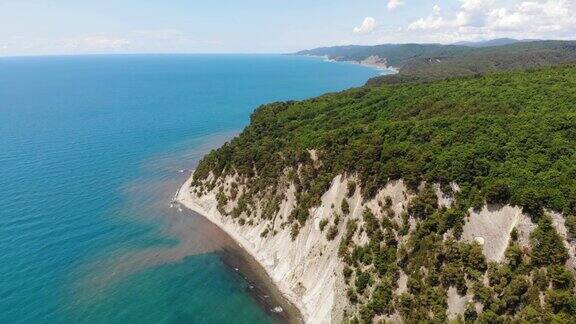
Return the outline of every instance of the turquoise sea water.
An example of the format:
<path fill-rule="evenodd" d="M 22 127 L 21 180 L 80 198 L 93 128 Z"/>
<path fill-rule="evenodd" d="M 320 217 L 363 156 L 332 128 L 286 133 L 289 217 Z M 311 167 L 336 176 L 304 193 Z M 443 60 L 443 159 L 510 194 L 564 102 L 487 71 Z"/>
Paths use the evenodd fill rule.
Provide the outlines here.
<path fill-rule="evenodd" d="M 0 323 L 256 323 L 282 320 L 269 312 L 269 307 L 251 292 L 252 283 L 231 265 L 226 253 L 233 246 L 228 237 L 202 218 L 170 206 L 171 197 L 188 174 L 182 171 L 193 167 L 202 154 L 231 137 L 248 123 L 251 111 L 260 104 L 277 100 L 300 99 L 359 85 L 379 72 L 368 68 L 342 63 L 329 63 L 313 58 L 273 55 L 136 55 L 132 56 L 104 56 L 0 58 Z"/>

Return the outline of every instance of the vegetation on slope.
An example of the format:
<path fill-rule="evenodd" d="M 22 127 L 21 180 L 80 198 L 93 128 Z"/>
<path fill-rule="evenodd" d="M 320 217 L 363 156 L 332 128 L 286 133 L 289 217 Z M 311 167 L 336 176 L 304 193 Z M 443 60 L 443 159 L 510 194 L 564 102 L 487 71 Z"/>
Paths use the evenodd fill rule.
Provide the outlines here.
<path fill-rule="evenodd" d="M 412 59 L 403 66 L 397 76 L 379 77 L 370 80 L 368 84 L 391 83 L 413 79 L 419 81 L 431 81 L 451 77 L 480 75 L 503 70 L 516 70 L 551 66 L 556 64 L 576 61 L 576 42 L 554 41 L 540 41 L 536 42 L 526 42 L 510 45 L 482 48 L 456 55 L 444 57 L 424 57 Z"/>
<path fill-rule="evenodd" d="M 301 51 L 295 54 L 300 55 L 328 56 L 328 58 L 340 61 L 361 61 L 371 56 L 378 56 L 382 58 L 386 58 L 389 66 L 400 67 L 411 59 L 419 57 L 441 57 L 459 55 L 470 51 L 471 48 L 464 46 L 432 44 L 382 44 L 384 45 L 366 46 L 359 46 L 355 45 L 345 46 L 326 47 L 309 50 Z"/>
<path fill-rule="evenodd" d="M 202 191 L 215 189 L 219 178 L 234 174 L 249 190 L 242 193 L 234 210 L 224 213 L 236 218 L 257 208 L 257 200 L 266 202 L 260 217 L 268 220 L 277 212 L 282 193 L 277 190 L 284 178 L 296 186 L 297 205 L 290 218 L 293 239 L 309 216 L 309 209 L 317 204 L 337 174 L 355 175 L 358 182 L 348 182 L 348 195 L 339 206 L 342 214 L 321 223 L 329 241 L 337 237 L 337 223 L 347 224 L 341 236 L 339 255 L 346 265 L 343 273 L 348 285 L 348 298 L 353 306 L 347 316 L 352 322 L 386 318 L 398 313 L 406 322 L 447 322 L 448 288 L 453 287 L 461 295 L 474 296 L 460 320 L 468 322 L 570 322 L 576 320 L 576 303 L 573 274 L 564 266 L 568 254 L 545 209 L 563 212 L 570 231 L 576 224 L 576 65 L 522 72 L 512 72 L 428 83 L 363 87 L 299 102 L 281 102 L 260 107 L 252 116 L 251 124 L 235 139 L 207 155 L 200 163 L 194 175 L 194 185 Z M 486 202 L 521 206 L 538 225 L 531 235 L 529 249 L 522 247 L 514 230 L 503 263 L 488 263 L 478 244 L 458 241 L 470 207 L 482 206 Z M 389 199 L 380 202 L 380 213 L 366 209 L 360 219 L 350 218 L 348 200 L 359 189 L 365 199 L 371 198 L 390 181 L 401 178 L 418 195 L 411 200 L 397 223 Z M 440 184 L 444 192 L 451 193 L 453 182 L 460 187 L 450 208 L 440 207 L 432 183 Z M 401 272 L 408 276 L 406 292 L 397 293 Z M 364 232 L 369 241 L 362 245 L 353 238 Z M 218 199 L 225 205 L 226 195 L 220 194 Z M 409 219 L 415 220 L 415 227 L 410 226 Z"/>
<path fill-rule="evenodd" d="M 351 244 L 343 239 L 340 253 L 346 265 L 344 275 L 349 284 L 348 297 L 357 310 L 349 316 L 351 323 L 370 322 L 375 318 L 384 319 L 397 313 L 408 323 L 447 323 L 448 290 L 452 287 L 462 296 L 472 296 L 472 301 L 467 304 L 464 313 L 455 319 L 456 322 L 476 323 L 568 323 L 576 320 L 576 298 L 574 292 L 574 276 L 564 265 L 568 255 L 560 237 L 556 232 L 549 216 L 541 216 L 538 226 L 531 236 L 529 251 L 520 247 L 517 233 L 514 229 L 503 263 L 487 262 L 478 243 L 458 242 L 455 224 L 464 217 L 460 208 L 438 208 L 435 191 L 425 187 L 408 208 L 409 216 L 418 218 L 417 226 L 409 236 L 404 236 L 386 216 L 380 221 L 365 221 L 362 230 L 368 234 L 369 242 L 362 246 Z M 407 275 L 406 290 L 398 293 L 400 270 Z M 365 210 L 364 219 L 376 219 L 370 210 Z M 399 243 L 398 239 L 408 239 L 404 244 Z"/>

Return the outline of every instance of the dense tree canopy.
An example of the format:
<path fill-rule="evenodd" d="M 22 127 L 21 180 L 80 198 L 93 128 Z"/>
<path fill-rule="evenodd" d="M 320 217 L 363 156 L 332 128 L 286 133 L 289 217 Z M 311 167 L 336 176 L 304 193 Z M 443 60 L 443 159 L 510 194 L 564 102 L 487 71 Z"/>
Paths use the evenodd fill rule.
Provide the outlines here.
<path fill-rule="evenodd" d="M 541 215 L 544 207 L 570 215 L 576 211 L 576 93 L 576 66 L 567 66 L 530 71 L 497 74 L 480 77 L 449 80 L 426 84 L 371 87 L 363 87 L 299 102 L 282 102 L 262 106 L 253 113 L 251 123 L 236 139 L 209 154 L 201 161 L 195 174 L 195 180 L 205 179 L 211 170 L 217 175 L 236 172 L 252 181 L 249 186 L 256 193 L 273 186 L 286 169 L 312 162 L 307 150 L 316 149 L 322 162 L 320 169 L 304 168 L 297 180 L 299 188 L 310 195 L 301 197 L 309 205 L 314 205 L 337 173 L 358 173 L 363 196 L 370 197 L 389 180 L 402 178 L 414 188 L 423 180 L 442 184 L 448 190 L 448 183 L 455 182 L 462 188 L 459 195 L 471 205 L 481 204 L 484 197 L 493 202 L 507 202 L 524 207 L 525 211 L 535 216 Z"/>

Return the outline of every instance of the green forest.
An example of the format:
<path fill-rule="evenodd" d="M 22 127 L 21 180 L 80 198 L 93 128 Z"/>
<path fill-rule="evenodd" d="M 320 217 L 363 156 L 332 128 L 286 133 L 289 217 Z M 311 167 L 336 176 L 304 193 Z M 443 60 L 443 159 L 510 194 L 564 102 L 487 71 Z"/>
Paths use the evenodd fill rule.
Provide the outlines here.
<path fill-rule="evenodd" d="M 444 56 L 440 55 L 410 58 L 400 69 L 400 74 L 373 78 L 370 83 L 392 83 L 405 80 L 412 81 L 429 81 L 458 76 L 468 76 L 481 75 L 492 72 L 542 67 L 555 65 L 561 63 L 576 61 L 576 42 L 570 41 L 536 41 L 532 42 L 523 42 L 507 45 L 470 49 L 462 52 Z"/>
<path fill-rule="evenodd" d="M 343 173 L 358 173 L 364 197 L 371 197 L 390 180 L 403 179 L 414 189 L 423 181 L 441 184 L 448 191 L 450 182 L 456 182 L 461 188 L 460 194 L 471 207 L 481 205 L 486 198 L 496 202 L 522 206 L 526 212 L 537 217 L 547 208 L 569 215 L 576 213 L 576 66 L 567 66 L 530 71 L 506 73 L 420 84 L 358 88 L 299 102 L 279 102 L 260 107 L 252 114 L 250 125 L 237 137 L 217 150 L 211 152 L 200 162 L 195 175 L 195 179 L 205 179 L 211 170 L 218 175 L 236 172 L 254 180 L 255 191 L 274 185 L 286 168 L 309 160 L 308 150 L 317 149 L 323 166 L 302 186 L 322 193 L 335 175 Z"/>
<path fill-rule="evenodd" d="M 252 201 L 258 198 L 268 201 L 262 218 L 274 214 L 282 197 L 277 196 L 275 189 L 285 177 L 296 184 L 298 206 L 291 215 L 293 237 L 297 237 L 299 227 L 306 223 L 309 208 L 317 205 L 333 178 L 339 174 L 355 175 L 359 183 L 349 183 L 349 191 L 359 189 L 365 199 L 371 198 L 391 180 L 402 179 L 416 195 L 401 218 L 406 221 L 401 227 L 387 217 L 380 218 L 365 210 L 361 229 L 357 220 L 346 217 L 348 205 L 345 198 L 340 207 L 342 214 L 320 224 L 328 239 L 334 239 L 339 221 L 347 225 L 338 252 L 345 265 L 344 274 L 349 286 L 348 297 L 355 310 L 346 315 L 351 322 L 366 322 L 398 311 L 406 322 L 447 322 L 446 304 L 448 287 L 456 287 L 460 294 L 471 293 L 484 310 L 479 313 L 471 303 L 457 321 L 487 323 L 525 323 L 542 322 L 573 323 L 576 319 L 576 301 L 573 275 L 564 265 L 568 255 L 561 238 L 555 230 L 547 210 L 563 213 L 571 236 L 576 237 L 576 65 L 566 65 L 533 70 L 509 72 L 423 83 L 366 86 L 298 102 L 279 102 L 259 107 L 251 117 L 251 123 L 240 135 L 205 157 L 194 173 L 194 185 L 211 191 L 217 182 L 205 183 L 211 171 L 217 177 L 238 174 L 250 190 L 244 194 L 231 216 L 235 217 L 251 209 Z M 530 251 L 520 248 L 514 231 L 503 263 L 490 263 L 486 261 L 478 244 L 457 241 L 469 208 L 481 208 L 485 203 L 518 205 L 537 225 L 530 238 Z M 431 184 L 439 184 L 444 192 L 456 197 L 452 208 L 439 207 Z M 408 275 L 408 291 L 398 296 L 394 295 L 400 269 Z M 408 234 L 408 216 L 419 221 L 406 244 L 399 245 L 397 238 Z M 358 231 L 365 231 L 371 241 L 363 246 L 356 246 L 351 239 Z M 313 161 L 309 150 L 316 150 L 320 163 Z M 381 205 L 385 215 L 391 214 L 385 201 Z M 452 193 L 451 183 L 456 183 L 461 190 Z M 452 236 L 448 240 L 442 239 L 449 231 Z M 219 201 L 228 199 L 220 194 Z"/>

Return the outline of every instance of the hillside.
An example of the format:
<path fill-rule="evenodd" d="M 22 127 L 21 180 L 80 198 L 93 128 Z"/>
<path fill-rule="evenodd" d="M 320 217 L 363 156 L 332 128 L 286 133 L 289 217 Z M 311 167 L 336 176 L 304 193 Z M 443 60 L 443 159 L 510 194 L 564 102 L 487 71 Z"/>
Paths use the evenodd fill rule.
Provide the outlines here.
<path fill-rule="evenodd" d="M 471 48 L 464 46 L 435 44 L 383 44 L 385 45 L 365 46 L 358 46 L 354 45 L 348 46 L 325 47 L 297 52 L 296 55 L 324 56 L 330 59 L 340 61 L 354 61 L 359 62 L 373 56 L 377 56 L 386 60 L 388 66 L 401 68 L 407 62 L 411 59 L 423 57 L 440 57 L 456 55 L 471 51 Z"/>
<path fill-rule="evenodd" d="M 281 102 L 262 106 L 253 113 L 250 125 L 236 138 L 206 156 L 198 165 L 187 192 L 194 206 L 242 237 L 248 249 L 253 248 L 269 271 L 307 308 L 314 311 L 320 303 L 331 308 L 314 314 L 335 323 L 343 319 L 370 321 L 376 319 L 443 322 L 454 317 L 483 322 L 522 321 L 533 322 L 568 322 L 576 320 L 576 298 L 574 293 L 576 208 L 576 66 L 561 66 L 536 70 L 502 73 L 416 84 L 367 86 L 299 102 Z"/>
<path fill-rule="evenodd" d="M 345 61 L 356 61 L 360 62 L 370 57 L 377 57 L 388 65 L 400 69 L 398 74 L 378 77 L 370 80 L 368 84 L 392 84 L 397 83 L 431 81 L 452 77 L 480 75 L 492 72 L 542 67 L 576 61 L 576 41 L 528 41 L 516 42 L 506 39 L 501 39 L 483 43 L 466 45 L 412 44 L 397 44 L 370 46 L 351 46 L 322 48 L 296 53 L 300 55 L 310 55 L 325 56 L 331 59 Z"/>

